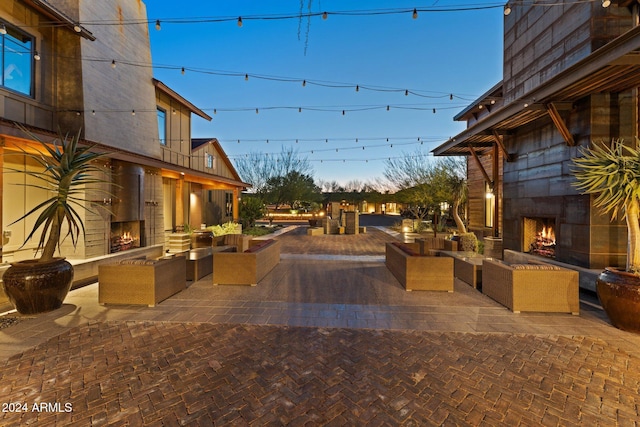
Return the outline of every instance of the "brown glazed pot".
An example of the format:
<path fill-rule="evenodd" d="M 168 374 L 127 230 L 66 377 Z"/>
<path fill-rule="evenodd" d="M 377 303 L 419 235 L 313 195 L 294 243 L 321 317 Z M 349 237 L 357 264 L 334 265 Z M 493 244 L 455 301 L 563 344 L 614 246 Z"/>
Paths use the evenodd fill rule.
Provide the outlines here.
<path fill-rule="evenodd" d="M 22 314 L 39 314 L 60 308 L 70 289 L 74 274 L 73 266 L 63 258 L 55 258 L 49 262 L 39 262 L 35 260 L 20 261 L 12 263 L 3 276 L 3 287 L 5 293 L 18 312 Z"/>
<path fill-rule="evenodd" d="M 606 268 L 600 275 L 596 281 L 598 297 L 607 315 L 614 326 L 620 329 L 636 333 L 640 333 L 640 276 L 612 268 Z"/>

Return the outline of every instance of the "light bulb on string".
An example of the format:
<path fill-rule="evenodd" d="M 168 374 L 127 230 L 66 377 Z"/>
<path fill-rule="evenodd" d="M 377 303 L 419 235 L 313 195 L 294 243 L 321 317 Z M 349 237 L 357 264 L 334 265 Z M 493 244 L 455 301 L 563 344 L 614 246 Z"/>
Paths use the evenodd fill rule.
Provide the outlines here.
<path fill-rule="evenodd" d="M 452 100 L 453 100 L 453 94 L 450 94 L 449 99 Z"/>
<path fill-rule="evenodd" d="M 183 66 L 181 69 L 181 74 L 184 75 L 185 73 L 185 69 Z"/>
<path fill-rule="evenodd" d="M 158 31 L 162 30 L 161 29 L 161 24 L 160 20 L 157 20 L 155 24 L 155 29 Z"/>
<path fill-rule="evenodd" d="M 135 114 L 135 110 L 132 110 L 131 115 L 134 116 L 135 116 L 136 112 Z"/>
<path fill-rule="evenodd" d="M 342 110 L 342 114 L 344 117 L 345 113 L 345 110 Z"/>
<path fill-rule="evenodd" d="M 298 112 L 301 113 L 302 112 L 302 108 L 300 107 L 299 106 Z"/>
<path fill-rule="evenodd" d="M 5 25 L 4 23 L 0 23 L 0 33 L 1 35 L 5 35 L 7 34 L 7 30 Z"/>
<path fill-rule="evenodd" d="M 433 114 L 437 113 L 436 112 L 436 110 L 434 107 L 433 109 Z"/>
<path fill-rule="evenodd" d="M 95 110 L 92 110 L 92 115 L 95 116 L 96 112 Z"/>
<path fill-rule="evenodd" d="M 417 19 L 418 17 L 418 13 L 416 8 L 414 8 L 413 13 L 412 15 L 413 19 Z"/>
<path fill-rule="evenodd" d="M 409 91 L 407 90 L 405 90 L 405 96 L 408 96 L 409 95 Z"/>
<path fill-rule="evenodd" d="M 111 68 L 114 69 L 116 68 L 116 61 L 114 60 L 112 60 L 111 64 Z"/>
<path fill-rule="evenodd" d="M 390 106 L 388 105 L 387 104 L 386 110 L 389 111 L 390 110 Z"/>
<path fill-rule="evenodd" d="M 359 85 L 356 85 L 355 91 L 358 92 L 359 92 Z"/>
<path fill-rule="evenodd" d="M 325 10 L 325 12 L 323 12 L 322 17 L 323 20 L 327 20 L 328 16 L 328 14 Z"/>
<path fill-rule="evenodd" d="M 243 26 L 243 22 L 241 17 L 238 17 L 237 24 L 238 27 L 242 27 Z"/>
<path fill-rule="evenodd" d="M 249 79 L 249 78 L 248 74 L 245 74 L 245 81 L 248 81 Z"/>
<path fill-rule="evenodd" d="M 256 114 L 259 114 L 259 110 L 257 107 L 255 110 Z"/>
<path fill-rule="evenodd" d="M 306 85 L 306 80 L 303 80 L 302 85 L 304 88 Z"/>
<path fill-rule="evenodd" d="M 36 52 L 35 50 L 34 54 L 34 58 L 36 61 L 40 61 L 41 58 L 37 50 Z"/>
<path fill-rule="evenodd" d="M 214 108 L 213 112 L 215 116 L 217 113 L 217 109 Z"/>

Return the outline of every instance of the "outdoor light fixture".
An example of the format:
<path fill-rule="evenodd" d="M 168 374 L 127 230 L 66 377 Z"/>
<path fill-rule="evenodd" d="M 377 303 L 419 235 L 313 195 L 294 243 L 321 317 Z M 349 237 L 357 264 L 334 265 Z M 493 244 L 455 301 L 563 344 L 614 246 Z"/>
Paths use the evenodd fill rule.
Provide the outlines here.
<path fill-rule="evenodd" d="M 605 8 L 609 7 L 611 3 L 611 1 L 609 0 L 602 0 L 602 7 Z"/>
<path fill-rule="evenodd" d="M 135 114 L 135 110 L 132 110 L 131 115 L 134 116 L 135 116 L 136 112 Z"/>
<path fill-rule="evenodd" d="M 323 12 L 322 17 L 323 20 L 327 20 L 328 16 L 327 12 L 325 12 L 327 11 Z"/>
<path fill-rule="evenodd" d="M 80 33 L 82 30 L 79 24 L 75 24 L 73 28 L 75 32 Z"/>
<path fill-rule="evenodd" d="M 161 25 L 160 20 L 157 20 L 155 25 L 155 29 L 158 31 L 162 30 L 161 29 Z"/>
<path fill-rule="evenodd" d="M 302 85 L 304 88 L 306 85 L 306 80 L 303 80 Z"/>
<path fill-rule="evenodd" d="M 511 8 L 509 4 L 510 3 L 507 3 L 504 8 L 504 15 L 507 16 L 511 13 Z"/>
<path fill-rule="evenodd" d="M 7 30 L 5 24 L 3 23 L 1 24 L 0 25 L 0 34 L 4 35 L 7 34 Z"/>
<path fill-rule="evenodd" d="M 182 75 L 186 74 L 185 73 L 185 69 L 186 68 L 182 67 L 181 72 Z"/>
<path fill-rule="evenodd" d="M 40 61 L 41 58 L 38 52 L 39 51 L 35 51 L 34 55 L 34 59 L 37 61 Z"/>
<path fill-rule="evenodd" d="M 238 17 L 237 25 L 238 27 L 242 27 L 243 26 L 243 22 L 241 17 Z"/>
<path fill-rule="evenodd" d="M 417 9 L 414 8 L 413 13 L 412 15 L 413 19 L 417 19 L 418 18 L 418 14 Z"/>
<path fill-rule="evenodd" d="M 248 81 L 249 79 L 249 78 L 248 74 L 245 74 L 245 81 Z"/>
<path fill-rule="evenodd" d="M 115 69 L 116 68 L 116 64 L 115 60 L 112 60 L 111 64 L 111 68 Z"/>

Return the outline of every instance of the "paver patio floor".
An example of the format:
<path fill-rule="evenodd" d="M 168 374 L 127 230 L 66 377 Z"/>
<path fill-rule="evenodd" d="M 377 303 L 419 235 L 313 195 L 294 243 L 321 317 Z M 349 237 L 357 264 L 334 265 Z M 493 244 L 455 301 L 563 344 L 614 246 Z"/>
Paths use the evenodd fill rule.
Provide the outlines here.
<path fill-rule="evenodd" d="M 303 227 L 280 236 L 283 252 L 281 263 L 256 287 L 212 286 L 210 275 L 155 307 L 97 305 L 97 283 L 71 292 L 62 309 L 0 329 L 0 394 L 4 410 L 0 417 L 1 425 L 351 425 L 637 425 L 640 415 L 640 337 L 612 328 L 601 310 L 588 295 L 581 304 L 581 315 L 528 313 L 514 314 L 459 280 L 453 293 L 405 292 L 382 263 L 384 243 L 395 238 L 374 228 L 360 236 L 306 236 Z"/>

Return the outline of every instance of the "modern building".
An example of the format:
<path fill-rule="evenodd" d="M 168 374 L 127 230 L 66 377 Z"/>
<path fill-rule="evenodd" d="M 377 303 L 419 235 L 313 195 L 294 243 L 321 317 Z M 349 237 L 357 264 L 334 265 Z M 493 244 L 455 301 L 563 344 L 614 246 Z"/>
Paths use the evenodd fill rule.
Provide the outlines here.
<path fill-rule="evenodd" d="M 91 212 L 83 213 L 87 232 L 74 251 L 68 241 L 63 244 L 62 255 L 72 259 L 88 259 L 139 246 L 163 245 L 167 235 L 178 226 L 186 224 L 196 227 L 238 219 L 238 196 L 246 187 L 215 138 L 191 141 L 191 118 L 211 120 L 208 115 L 154 77 L 145 3 L 137 0 L 103 0 L 99 1 L 59 0 L 5 0 L 0 3 L 0 41 L 2 73 L 0 77 L 0 142 L 3 162 L 1 210 L 2 226 L 2 260 L 6 262 L 33 257 L 37 241 L 23 243 L 34 221 L 13 222 L 46 197 L 47 191 L 29 187 L 32 178 L 25 174 L 7 173 L 10 168 L 29 171 L 37 166 L 27 161 L 21 151 L 37 147 L 19 126 L 25 127 L 39 138 L 50 142 L 61 132 L 80 133 L 84 143 L 93 145 L 105 155 L 98 164 L 104 169 L 107 182 L 103 188 L 112 194 L 86 194 Z"/>
<path fill-rule="evenodd" d="M 504 29 L 504 66 L 503 79 L 458 115 L 455 120 L 467 121 L 467 128 L 434 150 L 435 155 L 467 155 L 469 191 L 470 228 L 480 235 L 501 238 L 504 249 L 522 252 L 531 252 L 582 267 L 598 269 L 608 266 L 624 266 L 626 255 L 626 228 L 623 222 L 612 222 L 593 207 L 592 196 L 582 195 L 572 186 L 571 159 L 580 155 L 579 148 L 595 141 L 609 141 L 618 137 L 634 145 L 639 128 L 638 88 L 640 84 L 640 35 L 638 2 L 622 0 L 609 2 L 593 1 L 542 3 L 512 3 L 505 6 Z"/>

